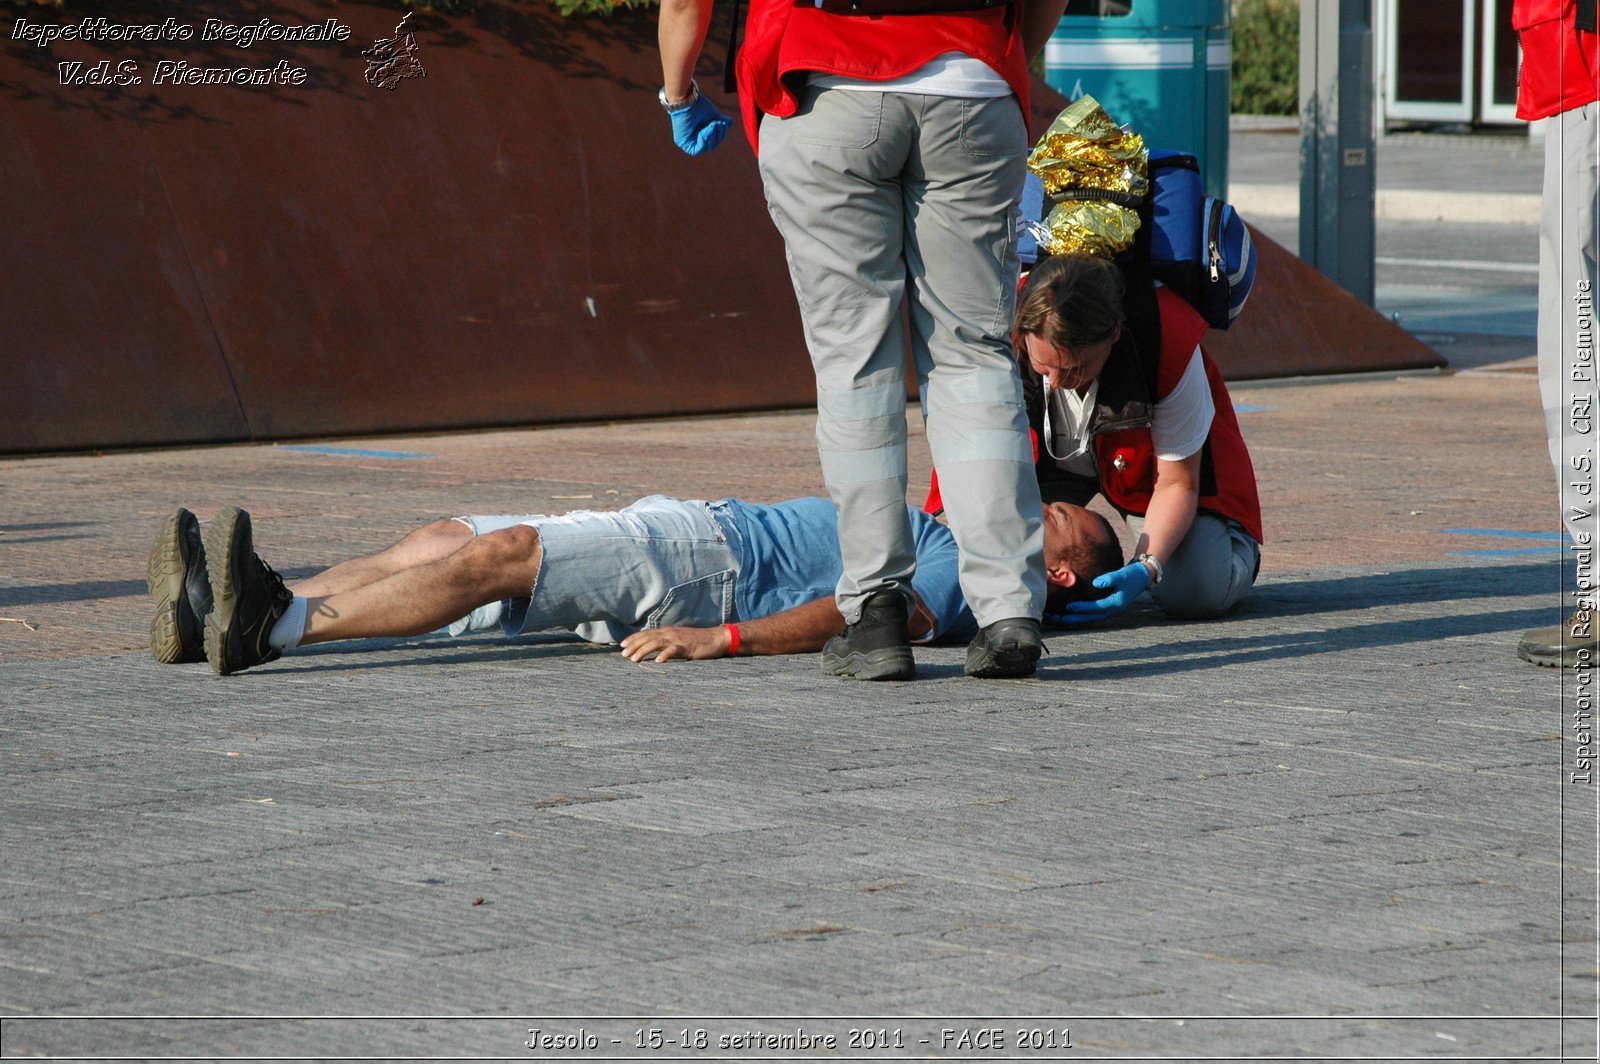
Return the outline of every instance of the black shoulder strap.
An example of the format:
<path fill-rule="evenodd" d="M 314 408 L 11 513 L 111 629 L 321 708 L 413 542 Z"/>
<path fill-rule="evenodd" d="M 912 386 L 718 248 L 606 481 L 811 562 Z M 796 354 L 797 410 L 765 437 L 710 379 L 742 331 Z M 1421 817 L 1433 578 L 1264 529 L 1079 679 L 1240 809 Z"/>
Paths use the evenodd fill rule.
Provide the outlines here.
<path fill-rule="evenodd" d="M 1576 25 L 1578 29 L 1593 33 L 1599 32 L 1597 28 L 1597 0 L 1576 0 Z"/>
<path fill-rule="evenodd" d="M 724 94 L 737 94 L 736 59 L 738 52 L 738 41 L 741 0 L 734 0 L 728 47 L 725 61 L 723 85 Z"/>
<path fill-rule="evenodd" d="M 1151 240 L 1154 226 L 1153 205 L 1148 198 L 1137 208 L 1141 223 L 1136 233 L 1133 246 L 1116 259 L 1125 283 L 1124 311 L 1127 324 L 1124 331 L 1130 333 L 1140 376 L 1152 403 L 1156 394 L 1162 338 L 1154 272 L 1151 265 Z"/>

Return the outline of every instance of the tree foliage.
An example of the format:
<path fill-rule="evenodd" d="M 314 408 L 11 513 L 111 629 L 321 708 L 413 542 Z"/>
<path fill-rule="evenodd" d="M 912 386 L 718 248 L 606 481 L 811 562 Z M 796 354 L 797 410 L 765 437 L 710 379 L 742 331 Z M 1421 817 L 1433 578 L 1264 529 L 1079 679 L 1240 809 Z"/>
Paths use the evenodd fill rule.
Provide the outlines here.
<path fill-rule="evenodd" d="M 618 10 L 628 10 L 658 7 L 659 0 L 552 0 L 556 8 L 564 15 L 592 15 L 607 16 Z"/>
<path fill-rule="evenodd" d="M 1232 28 L 1231 109 L 1233 113 L 1291 115 L 1298 112 L 1299 0 L 1232 0 Z"/>

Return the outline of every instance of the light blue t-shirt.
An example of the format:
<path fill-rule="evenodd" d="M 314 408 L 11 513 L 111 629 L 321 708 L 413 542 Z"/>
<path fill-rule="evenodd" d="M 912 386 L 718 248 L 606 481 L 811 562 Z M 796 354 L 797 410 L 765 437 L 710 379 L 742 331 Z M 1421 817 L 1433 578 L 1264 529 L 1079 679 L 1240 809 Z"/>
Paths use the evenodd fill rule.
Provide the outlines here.
<path fill-rule="evenodd" d="M 748 620 L 767 616 L 834 594 L 842 573 L 836 511 L 830 499 L 804 498 L 765 506 L 728 499 L 726 507 L 741 538 L 741 565 L 735 597 L 740 618 Z M 963 598 L 958 581 L 958 549 L 950 530 L 926 513 L 908 506 L 916 555 L 916 570 L 911 584 L 934 617 L 933 639 L 966 640 L 976 634 L 977 625 Z"/>

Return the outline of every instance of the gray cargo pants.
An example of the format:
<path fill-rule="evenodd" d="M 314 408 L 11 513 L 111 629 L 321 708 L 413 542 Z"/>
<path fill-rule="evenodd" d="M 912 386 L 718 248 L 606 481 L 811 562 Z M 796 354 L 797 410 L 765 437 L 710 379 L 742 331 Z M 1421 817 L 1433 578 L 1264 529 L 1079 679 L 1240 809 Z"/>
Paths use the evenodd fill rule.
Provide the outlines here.
<path fill-rule="evenodd" d="M 960 559 L 960 587 L 980 626 L 1011 617 L 1039 617 L 1044 599 L 1041 511 L 1019 378 L 1009 341 L 1018 277 L 1014 222 L 1027 151 L 1026 127 L 1015 98 L 979 99 L 812 88 L 790 118 L 765 117 L 760 132 L 760 168 L 770 211 L 783 237 L 817 379 L 817 439 L 824 479 L 838 511 L 843 573 L 836 596 L 847 622 L 858 621 L 865 596 L 886 588 L 910 596 L 915 554 L 907 513 L 904 301 L 929 442 Z"/>
<path fill-rule="evenodd" d="M 1575 541 L 1595 543 L 1596 419 L 1596 359 L 1594 317 L 1600 233 L 1599 138 L 1600 104 L 1592 103 L 1543 119 L 1546 151 L 1542 203 L 1537 338 L 1538 369 L 1550 455 L 1556 471 L 1562 518 Z"/>
<path fill-rule="evenodd" d="M 1221 616 L 1231 610 L 1252 587 L 1259 571 L 1261 546 L 1237 523 L 1212 513 L 1200 512 L 1183 540 L 1167 562 L 1161 582 L 1150 589 L 1151 598 L 1167 617 L 1178 619 L 1209 619 Z M 1135 543 L 1143 533 L 1145 520 L 1142 515 L 1126 514 L 1124 521 Z"/>

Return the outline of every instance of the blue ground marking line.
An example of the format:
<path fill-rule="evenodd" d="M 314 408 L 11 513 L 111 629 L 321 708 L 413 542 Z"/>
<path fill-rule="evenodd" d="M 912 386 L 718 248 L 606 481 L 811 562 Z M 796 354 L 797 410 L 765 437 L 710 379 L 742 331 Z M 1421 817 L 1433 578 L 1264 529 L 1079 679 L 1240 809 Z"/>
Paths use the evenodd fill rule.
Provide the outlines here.
<path fill-rule="evenodd" d="M 341 456 L 362 457 L 397 460 L 430 459 L 438 456 L 424 453 L 330 446 L 298 445 L 286 445 L 278 449 L 284 450 Z"/>
<path fill-rule="evenodd" d="M 1547 546 L 1523 548 L 1515 548 L 1480 550 L 1454 551 L 1445 552 L 1447 556 L 1492 557 L 1534 555 L 1558 555 L 1564 552 L 1564 546 L 1552 544 Z"/>
<path fill-rule="evenodd" d="M 1447 534 L 1513 539 L 1551 541 L 1542 546 L 1514 548 L 1450 551 L 1446 552 L 1447 556 L 1486 557 L 1496 557 L 1557 554 L 1565 552 L 1568 540 L 1566 532 L 1535 531 L 1483 528 L 1455 528 L 1442 530 Z"/>
<path fill-rule="evenodd" d="M 1500 538 L 1567 541 L 1566 532 L 1542 531 L 1532 531 L 1485 528 L 1454 528 L 1442 530 L 1446 533 Z"/>
<path fill-rule="evenodd" d="M 1233 407 L 1234 413 L 1253 413 L 1269 411 L 1276 408 L 1271 406 L 1263 405 L 1239 404 L 1235 403 Z"/>

